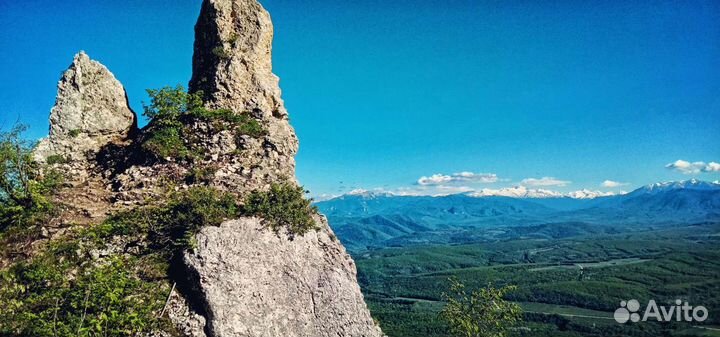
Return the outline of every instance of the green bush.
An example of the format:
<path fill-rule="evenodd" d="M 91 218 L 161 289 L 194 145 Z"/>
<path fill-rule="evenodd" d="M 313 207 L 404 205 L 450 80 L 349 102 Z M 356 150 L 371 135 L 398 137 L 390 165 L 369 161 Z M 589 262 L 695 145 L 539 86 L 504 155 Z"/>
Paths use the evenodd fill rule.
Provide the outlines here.
<path fill-rule="evenodd" d="M 191 185 L 198 184 L 209 184 L 212 180 L 218 168 L 214 166 L 205 166 L 203 167 L 195 167 L 186 175 L 185 180 L 186 183 Z"/>
<path fill-rule="evenodd" d="M 60 155 L 51 155 L 46 158 L 46 163 L 49 165 L 62 164 L 66 164 L 70 162 L 70 160 L 64 156 Z"/>
<path fill-rule="evenodd" d="M 216 132 L 224 130 L 233 130 L 236 135 L 248 135 L 252 137 L 261 137 L 265 135 L 265 131 L 258 121 L 245 113 L 237 113 L 227 109 L 209 109 L 204 106 L 201 92 L 191 94 L 186 92 L 181 85 L 174 88 L 168 87 L 155 90 L 147 90 L 151 100 L 149 105 L 144 105 L 144 115 L 149 118 L 150 122 L 146 130 L 146 136 L 141 147 L 158 160 L 169 158 L 184 160 L 196 158 L 202 149 L 195 149 L 193 143 L 194 131 L 189 129 L 190 125 L 195 121 L 201 121 L 209 124 Z"/>
<path fill-rule="evenodd" d="M 231 56 L 229 52 L 222 46 L 216 46 L 212 51 L 212 53 L 216 56 L 221 59 L 229 59 Z"/>
<path fill-rule="evenodd" d="M 202 227 L 211 226 L 219 226 L 223 221 L 239 216 L 239 210 L 234 196 L 208 187 L 196 187 L 172 199 L 161 211 L 160 217 L 165 220 L 160 227 L 152 229 L 152 240 L 155 244 L 166 242 L 171 247 L 182 249 L 193 247 L 195 235 Z"/>
<path fill-rule="evenodd" d="M 90 235 L 96 238 L 101 239 L 118 235 L 126 236 L 145 235 L 152 244 L 154 249 L 171 253 L 176 253 L 193 246 L 195 234 L 202 228 L 208 226 L 217 226 L 225 220 L 239 216 L 239 209 L 234 196 L 208 187 L 194 187 L 186 191 L 177 192 L 170 196 L 167 201 L 159 205 L 146 206 L 141 208 L 118 213 L 112 216 L 99 226 Z"/>
<path fill-rule="evenodd" d="M 266 131 L 258 121 L 246 115 L 240 115 L 240 119 L 237 124 L 238 126 L 238 135 L 247 135 L 254 138 L 258 138 L 266 135 Z"/>
<path fill-rule="evenodd" d="M 318 229 L 312 215 L 317 212 L 317 208 L 313 206 L 310 200 L 304 198 L 305 190 L 291 183 L 285 183 L 277 184 L 273 183 L 269 191 L 255 191 L 250 194 L 247 199 L 244 208 L 245 213 L 249 215 L 254 215 L 263 218 L 267 226 L 277 232 L 282 229 L 286 229 L 290 235 L 302 235 L 311 230 Z"/>
<path fill-rule="evenodd" d="M 158 159 L 172 158 L 185 159 L 190 155 L 190 151 L 182 138 L 181 133 L 181 127 L 166 127 L 154 131 L 142 145 L 144 150 L 148 151 L 154 155 Z"/>

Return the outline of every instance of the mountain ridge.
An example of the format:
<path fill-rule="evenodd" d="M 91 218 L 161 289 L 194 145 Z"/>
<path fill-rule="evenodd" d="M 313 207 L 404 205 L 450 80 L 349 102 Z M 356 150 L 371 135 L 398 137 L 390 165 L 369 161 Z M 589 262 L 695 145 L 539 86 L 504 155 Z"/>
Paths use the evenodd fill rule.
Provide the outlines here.
<path fill-rule="evenodd" d="M 315 203 L 327 216 L 338 237 L 353 251 L 387 244 L 400 245 L 403 238 L 419 243 L 425 243 L 453 241 L 448 237 L 496 228 L 501 228 L 547 225 L 569 223 L 582 223 L 588 226 L 611 228 L 618 231 L 628 231 L 656 226 L 670 226 L 674 224 L 710 221 L 720 221 L 720 185 L 696 180 L 648 184 L 626 194 L 588 199 L 580 199 L 568 197 L 546 198 L 524 198 L 500 196 L 485 196 L 479 197 L 466 193 L 443 196 L 395 196 L 391 194 L 357 193 Z"/>

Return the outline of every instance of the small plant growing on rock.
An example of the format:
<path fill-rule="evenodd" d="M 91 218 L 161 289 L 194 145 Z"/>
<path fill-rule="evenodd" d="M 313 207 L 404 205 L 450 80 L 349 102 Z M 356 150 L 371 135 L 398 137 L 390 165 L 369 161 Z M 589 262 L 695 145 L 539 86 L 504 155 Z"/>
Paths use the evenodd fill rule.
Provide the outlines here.
<path fill-rule="evenodd" d="M 46 162 L 48 165 L 65 164 L 69 163 L 70 161 L 69 159 L 61 155 L 51 155 L 46 158 Z"/>
<path fill-rule="evenodd" d="M 267 226 L 277 232 L 285 228 L 291 236 L 304 234 L 311 230 L 317 229 L 317 226 L 313 218 L 313 214 L 317 213 L 317 208 L 313 206 L 310 200 L 304 198 L 305 193 L 304 189 L 291 183 L 272 184 L 269 191 L 255 191 L 250 194 L 247 199 L 244 208 L 246 214 L 258 216 L 264 219 Z"/>
<path fill-rule="evenodd" d="M 248 135 L 252 137 L 260 137 L 265 135 L 265 131 L 257 120 L 245 113 L 239 114 L 227 109 L 209 109 L 204 106 L 202 98 L 203 92 L 187 93 L 181 85 L 174 88 L 168 87 L 156 90 L 147 90 L 152 102 L 145 106 L 144 115 L 151 120 L 146 131 L 146 135 L 141 147 L 157 159 L 161 160 L 166 158 L 177 159 L 192 159 L 197 156 L 200 150 L 196 149 L 193 139 L 196 131 L 191 129 L 191 124 L 195 121 L 206 123 L 216 132 L 226 130 L 232 130 L 238 135 Z"/>
<path fill-rule="evenodd" d="M 185 182 L 190 185 L 201 184 L 209 184 L 212 180 L 218 168 L 214 166 L 207 166 L 205 167 L 196 167 L 190 170 L 190 171 L 185 178 Z"/>
<path fill-rule="evenodd" d="M 222 46 L 216 46 L 212 51 L 213 54 L 219 58 L 225 60 L 230 58 L 231 56 L 229 52 Z"/>

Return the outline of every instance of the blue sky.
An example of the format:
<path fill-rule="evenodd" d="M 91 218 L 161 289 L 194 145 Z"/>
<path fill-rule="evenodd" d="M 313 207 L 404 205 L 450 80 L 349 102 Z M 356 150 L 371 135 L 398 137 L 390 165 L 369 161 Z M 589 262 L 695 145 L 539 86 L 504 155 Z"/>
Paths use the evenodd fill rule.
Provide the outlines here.
<path fill-rule="evenodd" d="M 653 182 L 694 178 L 709 180 L 719 179 L 720 144 L 720 1 L 580 1 L 376 0 L 263 0 L 275 21 L 274 67 L 281 80 L 284 98 L 302 145 L 297 158 L 299 179 L 316 195 L 343 193 L 357 188 L 435 192 L 523 185 L 566 192 L 582 189 L 618 191 Z M 47 133 L 49 111 L 54 102 L 57 79 L 79 49 L 105 64 L 127 88 L 133 109 L 140 113 L 145 89 L 187 83 L 190 76 L 194 22 L 200 9 L 200 0 L 54 0 L 0 1 L 0 104 L 0 124 L 9 125 L 18 119 L 31 125 L 30 137 L 41 137 Z M 601 186 L 606 180 L 628 184 L 613 187 Z"/>

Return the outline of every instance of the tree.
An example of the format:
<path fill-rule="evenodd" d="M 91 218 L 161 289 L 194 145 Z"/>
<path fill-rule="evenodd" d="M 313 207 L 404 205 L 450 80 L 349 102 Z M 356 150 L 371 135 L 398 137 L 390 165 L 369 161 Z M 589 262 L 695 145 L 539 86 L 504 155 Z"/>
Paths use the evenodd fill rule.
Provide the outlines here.
<path fill-rule="evenodd" d="M 32 159 L 31 153 L 32 147 L 28 142 L 21 139 L 20 134 L 25 131 L 27 127 L 23 125 L 17 125 L 8 132 L 0 133 L 0 202 L 4 205 L 15 205 L 23 207 L 30 207 L 32 202 L 31 193 L 31 181 L 35 178 L 37 166 Z"/>
<path fill-rule="evenodd" d="M 455 278 L 451 278 L 450 293 L 444 293 L 443 298 L 447 303 L 439 315 L 448 323 L 451 333 L 456 336 L 469 337 L 506 337 L 510 328 L 522 319 L 521 306 L 503 299 L 505 295 L 516 290 L 516 286 L 505 286 L 497 289 L 491 284 L 478 290 L 468 291 L 465 285 Z"/>
<path fill-rule="evenodd" d="M 21 134 L 28 128 L 24 125 L 17 125 L 7 132 L 0 132 L 0 230 L 22 222 L 26 222 L 37 214 L 45 213 L 52 207 L 48 197 L 60 183 L 60 177 L 58 173 L 48 169 L 43 173 L 41 167 L 33 158 L 33 143 L 22 138 Z"/>

